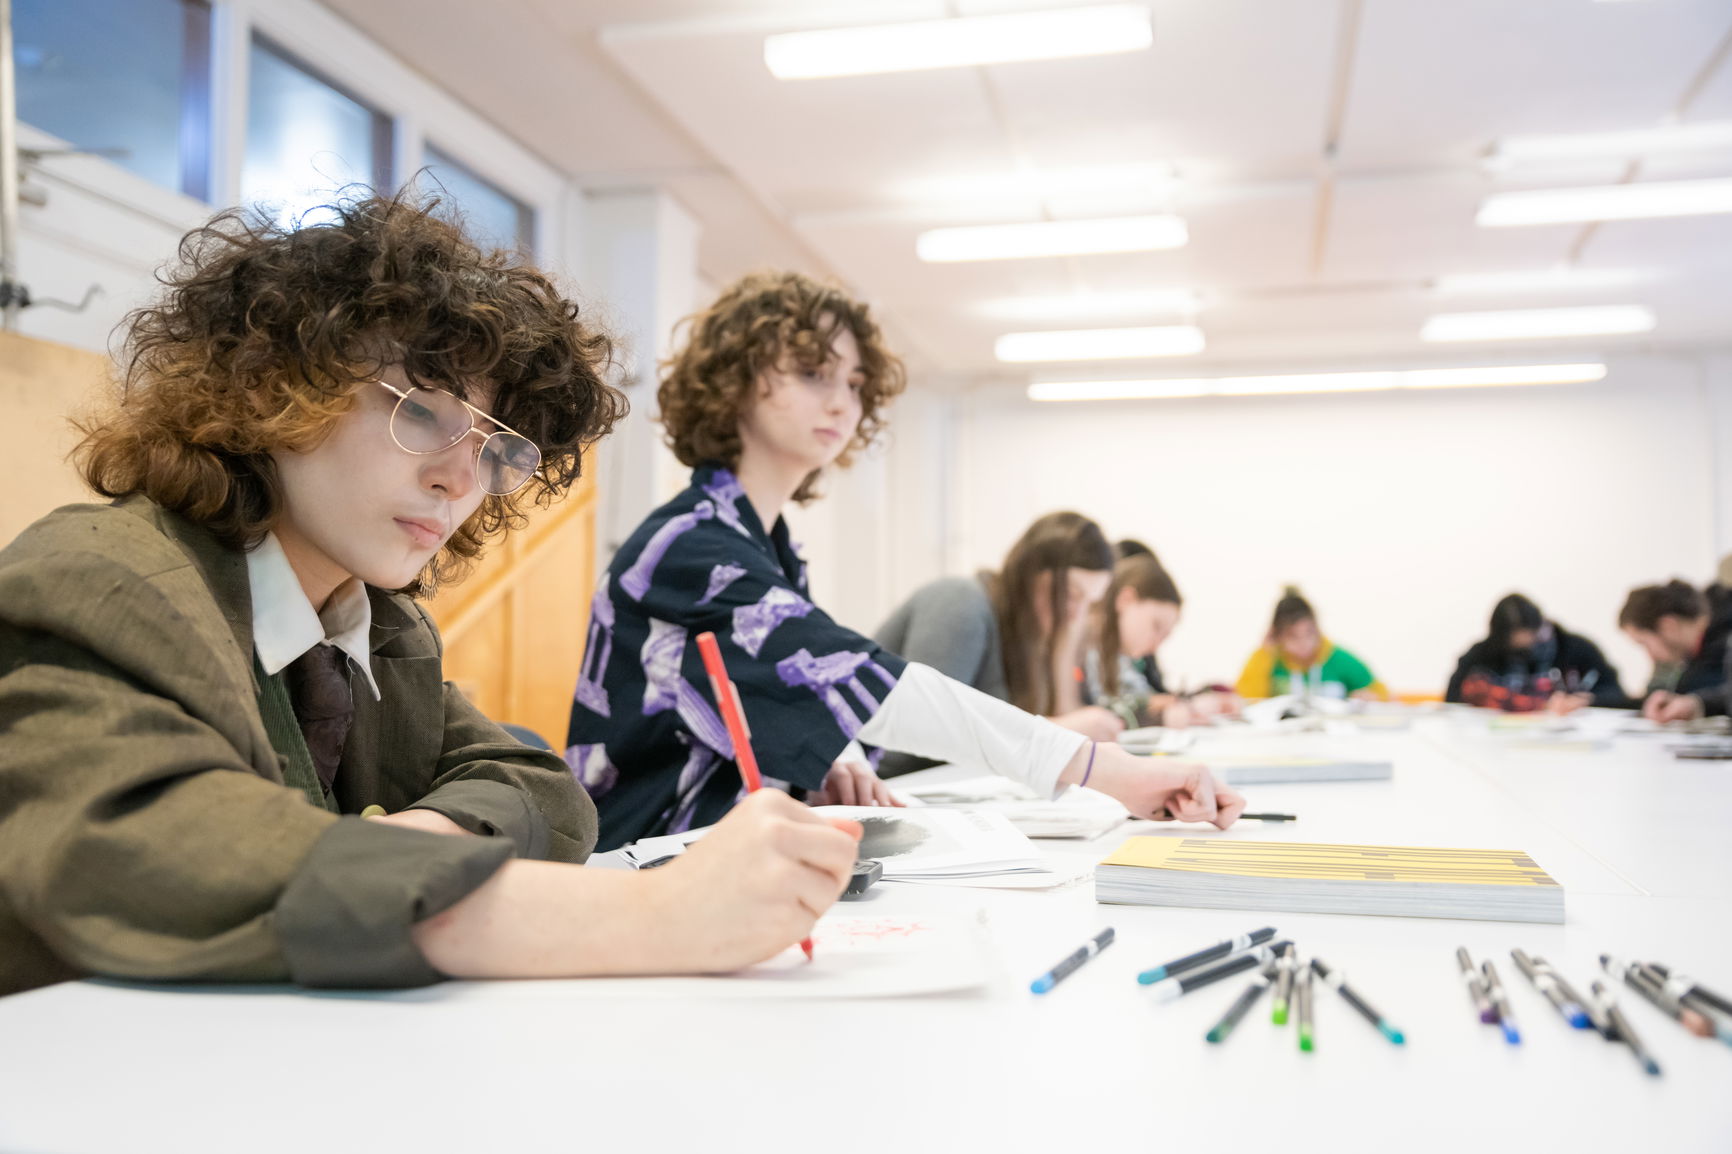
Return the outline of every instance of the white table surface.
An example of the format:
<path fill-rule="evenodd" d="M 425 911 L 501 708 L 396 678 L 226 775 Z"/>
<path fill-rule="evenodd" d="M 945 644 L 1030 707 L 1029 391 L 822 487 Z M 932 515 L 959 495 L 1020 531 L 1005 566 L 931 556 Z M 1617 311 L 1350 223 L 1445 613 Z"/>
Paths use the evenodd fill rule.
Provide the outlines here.
<path fill-rule="evenodd" d="M 1732 991 L 1732 762 L 1675 761 L 1655 736 L 1621 737 L 1595 753 L 1519 749 L 1476 716 L 1424 719 L 1406 732 L 1326 739 L 1332 747 L 1395 760 L 1394 781 L 1256 787 L 1252 806 L 1299 813 L 1296 825 L 1242 824 L 1222 837 L 1525 849 L 1566 888 L 1565 925 L 1275 914 L 1096 905 L 1089 882 L 1046 893 L 881 884 L 840 912 L 986 915 L 1003 970 L 985 991 L 915 998 L 789 1002 L 643 998 L 571 1001 L 539 996 L 533 983 L 459 983 L 394 994 L 320 994 L 273 988 L 173 990 L 79 981 L 0 1000 L 0 1151 L 557 1150 L 1239 1150 L 1603 1150 L 1732 1151 L 1732 1047 L 1693 1038 L 1619 984 L 1618 999 L 1665 1073 L 1649 1079 L 1625 1049 L 1564 1025 L 1509 960 L 1511 946 L 1543 955 L 1585 991 L 1601 951 L 1664 961 Z M 1317 1052 L 1298 1053 L 1294 1030 L 1270 1025 L 1267 997 L 1220 1047 L 1201 1037 L 1245 983 L 1241 977 L 1159 1006 L 1133 981 L 1136 971 L 1265 923 L 1336 966 L 1409 1037 L 1393 1048 L 1331 991 L 1317 987 Z M 1455 946 L 1496 959 L 1525 1037 L 1519 1048 L 1477 1021 L 1456 974 Z M 1107 924 L 1118 941 L 1045 998 L 1029 995 L 1026 983 Z M 1177 829 L 1132 823 L 1092 843 L 1038 842 L 1054 859 L 1098 861 L 1127 833 Z"/>

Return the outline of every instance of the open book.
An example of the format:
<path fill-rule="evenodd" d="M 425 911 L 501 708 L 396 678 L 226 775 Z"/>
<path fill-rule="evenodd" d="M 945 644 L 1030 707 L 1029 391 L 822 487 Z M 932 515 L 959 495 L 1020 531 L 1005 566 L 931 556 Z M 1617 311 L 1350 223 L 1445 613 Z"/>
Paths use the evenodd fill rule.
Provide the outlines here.
<path fill-rule="evenodd" d="M 1130 813 L 1115 799 L 1093 790 L 1069 787 L 1055 799 L 1045 800 L 1021 784 L 995 774 L 955 781 L 920 785 L 896 791 L 907 799 L 929 807 L 965 808 L 1001 814 L 1023 835 L 1031 838 L 1092 839 L 1125 822 Z"/>

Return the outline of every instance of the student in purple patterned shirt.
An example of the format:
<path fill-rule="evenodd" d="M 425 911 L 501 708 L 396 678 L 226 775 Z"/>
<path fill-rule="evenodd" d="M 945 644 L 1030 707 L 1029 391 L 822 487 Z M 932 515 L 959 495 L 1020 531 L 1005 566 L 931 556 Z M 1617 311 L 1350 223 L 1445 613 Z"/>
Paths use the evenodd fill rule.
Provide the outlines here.
<path fill-rule="evenodd" d="M 793 549 L 781 511 L 789 501 L 811 501 L 821 474 L 871 443 L 884 426 L 883 409 L 904 386 L 903 372 L 864 305 L 796 273 L 747 276 L 691 321 L 688 339 L 668 364 L 658 397 L 669 446 L 694 471 L 691 487 L 649 516 L 620 549 L 595 595 L 588 643 L 576 689 L 565 757 L 598 805 L 601 849 L 714 823 L 741 799 L 743 786 L 694 641 L 698 633 L 714 631 L 741 696 L 755 751 L 767 778 L 818 803 L 891 804 L 890 793 L 868 765 L 864 748 L 891 749 L 989 768 L 1048 794 L 1081 783 L 1115 796 L 1135 815 L 1232 824 L 1244 802 L 1197 765 L 1133 757 L 1114 744 L 1096 743 L 896 655 L 837 623 L 810 601 L 804 563 Z"/>

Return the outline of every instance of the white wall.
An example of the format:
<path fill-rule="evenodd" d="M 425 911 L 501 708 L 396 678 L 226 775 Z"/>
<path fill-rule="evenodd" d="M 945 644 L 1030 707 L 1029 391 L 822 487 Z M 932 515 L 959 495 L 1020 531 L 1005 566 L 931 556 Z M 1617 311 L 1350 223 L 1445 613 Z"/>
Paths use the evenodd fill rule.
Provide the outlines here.
<path fill-rule="evenodd" d="M 959 533 L 947 566 L 956 573 L 994 564 L 1029 521 L 1043 512 L 1072 507 L 1097 518 L 1112 537 L 1142 537 L 1166 560 L 1187 600 L 1183 622 L 1163 653 L 1163 666 L 1177 677 L 1231 679 L 1260 639 L 1283 582 L 1298 582 L 1317 607 L 1326 632 L 1357 652 L 1397 690 L 1440 690 L 1459 653 L 1482 633 L 1493 602 L 1510 589 L 1525 591 L 1558 621 L 1602 643 L 1630 689 L 1645 685 L 1650 663 L 1615 629 L 1615 615 L 1629 587 L 1678 574 L 1704 582 L 1732 536 L 1732 466 L 1717 459 L 1715 444 L 1732 425 L 1732 358 L 1677 356 L 1613 360 L 1607 380 L 1594 386 L 1064 405 L 1030 403 L 1015 391 L 971 393 L 958 420 L 951 515 Z"/>

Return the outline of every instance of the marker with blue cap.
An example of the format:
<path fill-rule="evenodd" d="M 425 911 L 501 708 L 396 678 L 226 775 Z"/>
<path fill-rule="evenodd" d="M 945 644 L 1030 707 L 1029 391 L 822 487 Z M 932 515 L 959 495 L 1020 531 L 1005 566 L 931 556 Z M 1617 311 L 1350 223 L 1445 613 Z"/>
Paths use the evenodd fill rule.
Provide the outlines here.
<path fill-rule="evenodd" d="M 1486 989 L 1497 1014 L 1497 1022 L 1501 1026 L 1506 1042 L 1512 1045 L 1520 1044 L 1521 1039 L 1506 991 L 1490 958 L 1482 960 L 1481 967 Z"/>
<path fill-rule="evenodd" d="M 1030 988 L 1034 994 L 1044 994 L 1112 943 L 1115 936 L 1114 927 L 1108 927 L 1031 983 Z"/>
<path fill-rule="evenodd" d="M 1589 1029 L 1593 1027 L 1592 1020 L 1582 1005 L 1570 999 L 1558 981 L 1556 973 L 1543 958 L 1532 958 L 1519 948 L 1510 952 L 1518 967 L 1554 1007 L 1567 1023 L 1578 1029 Z"/>

